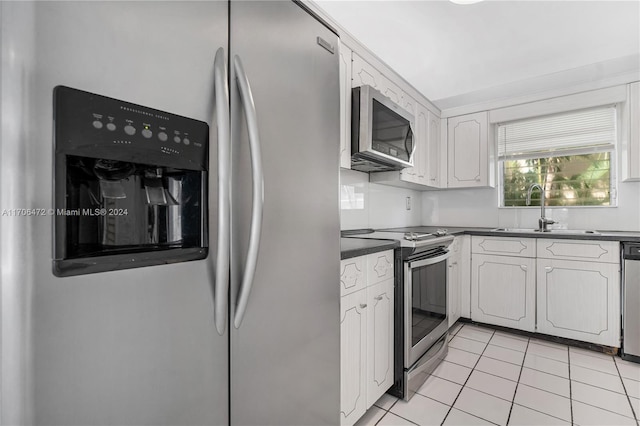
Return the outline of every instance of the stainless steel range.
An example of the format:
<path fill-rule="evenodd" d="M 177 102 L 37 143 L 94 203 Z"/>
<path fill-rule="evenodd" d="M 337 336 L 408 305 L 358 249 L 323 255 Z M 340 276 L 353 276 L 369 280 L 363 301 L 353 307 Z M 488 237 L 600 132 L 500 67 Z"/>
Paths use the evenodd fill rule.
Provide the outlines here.
<path fill-rule="evenodd" d="M 400 248 L 396 252 L 396 269 L 394 338 L 395 344 L 394 386 L 388 392 L 407 401 L 412 397 L 446 355 L 448 350 L 447 343 L 448 320 L 447 315 L 447 268 L 446 261 L 450 254 L 448 249 L 454 238 L 445 230 L 420 227 L 411 227 L 380 230 L 365 234 L 352 235 L 361 238 L 392 239 L 400 242 Z"/>

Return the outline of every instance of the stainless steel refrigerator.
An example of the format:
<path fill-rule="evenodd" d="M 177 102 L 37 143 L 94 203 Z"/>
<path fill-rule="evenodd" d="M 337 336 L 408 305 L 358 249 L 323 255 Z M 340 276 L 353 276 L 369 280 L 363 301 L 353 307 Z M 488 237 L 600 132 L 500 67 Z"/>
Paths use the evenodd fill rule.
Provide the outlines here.
<path fill-rule="evenodd" d="M 0 2 L 1 42 L 0 244 L 1 280 L 1 424 L 12 425 L 268 425 L 339 424 L 339 273 L 338 147 L 339 141 L 338 38 L 298 3 L 286 1 L 145 2 Z M 56 214 L 54 199 L 53 91 L 55 86 L 66 86 L 201 121 L 209 125 L 208 203 L 205 259 L 66 276 L 53 274 Z"/>

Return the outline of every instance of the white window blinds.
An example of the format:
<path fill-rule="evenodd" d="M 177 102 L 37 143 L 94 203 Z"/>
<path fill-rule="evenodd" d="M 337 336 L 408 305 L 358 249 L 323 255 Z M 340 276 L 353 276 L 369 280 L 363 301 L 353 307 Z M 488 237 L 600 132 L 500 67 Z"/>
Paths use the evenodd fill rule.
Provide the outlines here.
<path fill-rule="evenodd" d="M 537 158 L 565 155 L 572 155 L 613 150 L 615 146 L 616 130 L 616 109 L 614 105 L 534 118 L 498 124 L 498 152 L 500 160 L 514 159 Z"/>

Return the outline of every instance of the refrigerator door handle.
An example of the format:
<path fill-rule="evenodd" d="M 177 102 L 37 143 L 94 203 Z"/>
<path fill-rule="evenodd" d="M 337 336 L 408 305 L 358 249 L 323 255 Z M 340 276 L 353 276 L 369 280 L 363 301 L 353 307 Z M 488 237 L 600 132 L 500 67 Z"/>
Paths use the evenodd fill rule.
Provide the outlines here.
<path fill-rule="evenodd" d="M 222 336 L 226 326 L 228 293 L 229 289 L 230 235 L 230 114 L 227 69 L 224 50 L 221 46 L 216 53 L 214 63 L 214 78 L 215 108 L 218 142 L 218 219 L 217 224 L 218 228 L 217 255 L 216 263 L 213 267 L 215 271 L 214 296 L 214 314 L 216 330 Z"/>
<path fill-rule="evenodd" d="M 248 130 L 249 142 L 251 154 L 253 193 L 251 226 L 249 244 L 246 263 L 236 307 L 234 318 L 234 324 L 236 328 L 240 327 L 244 316 L 252 286 L 257 263 L 261 234 L 264 199 L 264 184 L 261 149 L 255 105 L 249 81 L 243 68 L 241 59 L 236 55 L 234 59 L 234 67 L 241 103 L 245 111 L 246 122 Z"/>

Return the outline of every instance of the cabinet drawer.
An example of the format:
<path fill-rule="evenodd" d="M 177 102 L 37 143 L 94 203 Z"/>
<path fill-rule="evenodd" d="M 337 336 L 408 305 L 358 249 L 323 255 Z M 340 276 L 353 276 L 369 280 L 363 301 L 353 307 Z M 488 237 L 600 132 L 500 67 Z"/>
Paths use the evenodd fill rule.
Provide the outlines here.
<path fill-rule="evenodd" d="M 472 253 L 513 256 L 522 257 L 535 257 L 536 251 L 536 238 L 495 237 L 473 236 L 471 249 Z"/>
<path fill-rule="evenodd" d="M 394 261 L 393 250 L 388 250 L 386 251 L 367 255 L 367 285 L 374 284 L 394 277 Z"/>
<path fill-rule="evenodd" d="M 620 259 L 620 254 L 619 243 L 616 241 L 608 241 L 553 239 L 540 239 L 537 244 L 537 257 L 549 259 L 580 260 L 607 263 L 619 263 Z"/>
<path fill-rule="evenodd" d="M 367 260 L 366 256 L 357 257 L 343 260 L 342 259 L 341 264 L 340 286 L 341 296 L 366 288 L 366 268 Z"/>

